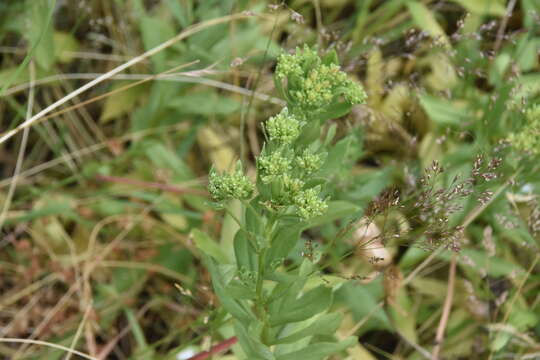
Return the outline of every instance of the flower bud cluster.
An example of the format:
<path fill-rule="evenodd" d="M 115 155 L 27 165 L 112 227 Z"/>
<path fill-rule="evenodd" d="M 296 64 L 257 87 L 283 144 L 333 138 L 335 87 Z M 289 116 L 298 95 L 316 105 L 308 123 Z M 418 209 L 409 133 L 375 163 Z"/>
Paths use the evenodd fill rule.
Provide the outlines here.
<path fill-rule="evenodd" d="M 303 50 L 297 49 L 294 55 L 283 54 L 279 57 L 276 69 L 276 76 L 280 81 L 287 79 L 289 91 L 289 95 L 295 104 L 304 110 L 319 111 L 335 102 L 337 97 L 342 96 L 349 104 L 357 104 L 365 102 L 367 95 L 361 86 L 356 82 L 352 80 L 343 72 L 342 72 L 337 64 L 324 64 L 322 60 L 318 57 L 316 51 L 306 46 Z"/>
<path fill-rule="evenodd" d="M 328 207 L 327 200 L 323 198 L 321 186 L 310 185 L 314 179 L 314 175 L 322 166 L 325 160 L 324 149 L 317 136 L 321 126 L 318 115 L 330 111 L 334 105 L 338 105 L 344 101 L 350 104 L 365 102 L 366 95 L 361 86 L 347 77 L 336 64 L 337 60 L 327 56 L 324 60 L 319 57 L 316 51 L 306 46 L 302 49 L 297 49 L 294 55 L 284 54 L 279 56 L 276 71 L 276 78 L 279 83 L 286 86 L 285 94 L 289 107 L 284 107 L 281 112 L 265 121 L 265 130 L 269 140 L 262 153 L 257 159 L 257 170 L 259 197 L 261 203 L 268 204 L 270 209 L 287 212 L 294 211 L 297 216 L 305 220 L 323 214 Z M 210 175 L 209 191 L 218 202 L 235 198 L 246 200 L 253 196 L 254 186 L 244 174 L 240 163 L 234 173 L 218 175 L 214 170 Z M 300 139 L 302 130 L 307 132 L 306 139 Z"/>
<path fill-rule="evenodd" d="M 299 168 L 303 170 L 306 174 L 310 174 L 316 172 L 322 165 L 323 161 L 323 157 L 319 154 L 315 154 L 308 149 L 305 149 L 303 153 L 295 159 L 295 162 Z"/>
<path fill-rule="evenodd" d="M 322 215 L 327 210 L 328 206 L 326 201 L 321 199 L 319 194 L 321 188 L 317 187 L 301 191 L 296 194 L 293 199 L 295 206 L 296 206 L 298 215 L 305 219 L 308 219 L 313 217 Z"/>
<path fill-rule="evenodd" d="M 276 141 L 283 144 L 289 144 L 293 142 L 297 139 L 300 134 L 301 124 L 291 113 L 290 115 L 287 107 L 284 107 L 281 112 L 277 115 L 268 119 L 266 123 L 266 130 L 269 136 L 271 141 Z"/>
<path fill-rule="evenodd" d="M 280 179 L 282 175 L 287 173 L 291 168 L 291 160 L 283 155 L 278 151 L 269 154 L 261 155 L 257 161 L 258 169 L 260 172 L 260 177 L 263 183 L 267 184 L 273 181 Z"/>
<path fill-rule="evenodd" d="M 540 154 L 540 104 L 528 109 L 525 115 L 527 121 L 523 128 L 519 132 L 511 134 L 508 139 L 515 148 L 535 154 Z"/>
<path fill-rule="evenodd" d="M 217 201 L 226 201 L 232 199 L 248 199 L 253 195 L 254 187 L 253 183 L 244 175 L 241 166 L 237 166 L 236 170 L 231 173 L 218 174 L 215 170 L 210 171 L 208 189 L 213 198 Z"/>

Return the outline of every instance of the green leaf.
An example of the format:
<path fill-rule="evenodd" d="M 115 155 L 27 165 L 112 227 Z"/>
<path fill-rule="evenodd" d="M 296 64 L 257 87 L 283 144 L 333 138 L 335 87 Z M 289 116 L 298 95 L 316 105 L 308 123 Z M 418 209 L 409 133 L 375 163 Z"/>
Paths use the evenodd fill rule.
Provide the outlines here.
<path fill-rule="evenodd" d="M 426 94 L 419 96 L 420 103 L 430 118 L 438 125 L 444 126 L 453 125 L 458 125 L 463 122 L 468 118 L 468 111 L 455 105 L 450 102 L 434 96 Z"/>
<path fill-rule="evenodd" d="M 226 286 L 223 275 L 220 270 L 216 265 L 214 260 L 205 254 L 204 261 L 211 274 L 212 282 L 215 293 L 224 309 L 234 317 L 240 321 L 248 323 L 256 318 L 247 307 L 240 302 L 236 300 L 226 292 Z"/>
<path fill-rule="evenodd" d="M 166 19 L 150 17 L 145 15 L 141 15 L 141 19 L 139 21 L 140 28 L 142 35 L 143 42 L 145 50 L 149 50 L 161 44 L 174 36 L 175 32 L 174 28 Z M 170 50 L 164 50 L 166 51 L 161 51 L 151 57 L 151 59 L 155 72 L 161 72 L 167 70 L 166 60 L 167 54 Z"/>
<path fill-rule="evenodd" d="M 328 120 L 332 119 L 336 119 L 343 116 L 347 115 L 352 109 L 352 105 L 348 103 L 344 102 L 339 102 L 341 103 L 336 103 L 328 107 L 324 112 L 317 116 L 318 120 L 322 123 Z"/>
<path fill-rule="evenodd" d="M 261 234 L 264 232 L 264 228 L 261 215 L 262 211 L 259 204 L 260 200 L 259 195 L 249 202 L 249 204 L 245 208 L 245 226 L 246 230 L 254 234 Z"/>
<path fill-rule="evenodd" d="M 179 96 L 169 102 L 168 107 L 176 109 L 179 113 L 186 114 L 195 114 L 208 116 L 223 115 L 228 115 L 239 111 L 240 107 L 240 103 L 229 97 L 221 96 L 212 91 L 203 91 L 205 92 L 190 93 Z"/>
<path fill-rule="evenodd" d="M 335 50 L 336 49 L 333 49 L 327 53 L 322 59 L 322 63 L 326 65 L 332 65 L 330 64 L 339 65 L 339 61 L 337 53 Z"/>
<path fill-rule="evenodd" d="M 180 2 L 175 0 L 166 0 L 165 3 L 168 7 L 177 20 L 180 25 L 184 28 L 190 25 L 192 20 L 191 21 L 192 15 L 192 1 L 184 1 Z"/>
<path fill-rule="evenodd" d="M 48 14 L 51 12 L 55 5 L 55 1 L 45 0 L 31 0 L 29 5 L 31 10 L 30 28 L 28 34 L 31 45 L 36 46 L 35 57 L 37 64 L 48 71 L 54 63 L 55 59 L 55 44 L 53 38 L 53 27 Z"/>
<path fill-rule="evenodd" d="M 506 13 L 504 3 L 504 1 L 494 0 L 473 0 L 475 1 L 467 0 L 452 0 L 462 6 L 470 12 L 474 14 L 483 15 L 491 15 L 502 16 Z"/>
<path fill-rule="evenodd" d="M 522 72 L 527 72 L 534 69 L 538 66 L 538 50 L 540 47 L 540 38 L 532 38 L 527 34 L 523 34 L 520 38 L 517 46 L 515 50 L 515 58 Z"/>
<path fill-rule="evenodd" d="M 75 37 L 71 34 L 66 32 L 55 31 L 53 35 L 54 43 L 55 44 L 54 49 L 55 58 L 62 63 L 67 63 L 71 62 L 74 58 L 73 53 L 79 49 L 79 44 Z"/>
<path fill-rule="evenodd" d="M 256 296 L 255 292 L 247 286 L 237 280 L 232 280 L 225 288 L 225 292 L 229 295 L 235 299 L 242 300 L 255 300 Z"/>
<path fill-rule="evenodd" d="M 410 1 L 406 3 L 409 11 L 412 15 L 413 19 L 421 29 L 425 31 L 431 36 L 439 42 L 448 47 L 451 47 L 450 42 L 446 34 L 437 21 L 432 11 L 431 11 L 422 3 L 415 1 Z"/>
<path fill-rule="evenodd" d="M 358 342 L 357 337 L 350 337 L 338 343 L 323 342 L 309 345 L 305 348 L 301 350 L 289 353 L 278 357 L 276 360 L 320 360 L 324 359 L 328 356 L 344 350 Z"/>
<path fill-rule="evenodd" d="M 299 224 L 295 221 L 283 221 L 282 225 L 275 231 L 272 240 L 271 246 L 267 253 L 267 257 L 268 265 L 270 265 L 274 260 L 285 259 L 295 247 L 300 237 L 301 228 Z"/>
<path fill-rule="evenodd" d="M 269 298 L 266 300 L 270 308 L 268 313 L 277 313 L 281 311 L 283 303 L 290 301 L 294 302 L 296 298 L 303 288 L 307 281 L 308 277 L 313 271 L 313 263 L 307 259 L 304 259 L 296 275 L 291 274 L 279 273 L 276 272 L 269 274 L 268 278 L 273 281 L 277 281 L 278 285 L 274 287 Z"/>
<path fill-rule="evenodd" d="M 212 257 L 222 264 L 226 264 L 229 263 L 228 257 L 226 255 L 222 250 L 218 243 L 213 240 L 205 233 L 197 229 L 193 229 L 191 234 L 198 249 L 202 251 L 205 254 Z"/>
<path fill-rule="evenodd" d="M 350 166 L 353 161 L 362 155 L 360 136 L 359 132 L 354 132 L 337 142 L 328 152 L 325 162 L 322 167 L 317 173 L 317 175 L 326 178 L 334 178 L 343 170 Z"/>
<path fill-rule="evenodd" d="M 270 314 L 270 324 L 273 326 L 280 325 L 305 320 L 325 310 L 331 305 L 332 299 L 332 290 L 324 286 L 320 286 L 307 292 L 297 300 L 296 297 L 297 292 L 292 292 L 292 296 L 281 304 L 281 308 L 278 312 Z"/>
<path fill-rule="evenodd" d="M 341 323 L 343 315 L 339 313 L 331 313 L 329 314 L 324 314 L 319 317 L 312 323 L 306 327 L 294 333 L 282 338 L 276 340 L 275 343 L 276 344 L 292 343 L 307 337 L 315 335 L 333 335 L 339 327 Z"/>
<path fill-rule="evenodd" d="M 248 239 L 249 234 L 248 234 L 240 228 L 236 233 L 234 240 L 234 251 L 237 265 L 238 269 L 244 268 L 251 271 L 256 271 L 258 267 L 257 264 L 257 259 L 255 250 L 253 246 Z"/>
<path fill-rule="evenodd" d="M 105 123 L 119 116 L 130 113 L 136 105 L 138 99 L 145 95 L 148 89 L 145 85 L 138 85 L 140 86 L 131 87 L 108 96 L 105 102 L 100 119 L 100 123 Z M 110 90 L 114 91 L 130 83 L 128 82 L 117 82 Z"/>
<path fill-rule="evenodd" d="M 259 341 L 256 336 L 246 329 L 243 324 L 238 321 L 235 321 L 234 328 L 235 328 L 235 332 L 242 347 L 242 348 L 246 353 L 248 359 L 259 360 L 276 360 L 272 353 L 269 347 L 266 346 Z"/>
<path fill-rule="evenodd" d="M 378 279 L 369 284 L 359 286 L 351 282 L 344 284 L 336 293 L 336 302 L 346 304 L 349 308 L 357 321 L 366 317 L 370 318 L 364 327 L 365 332 L 371 329 L 378 329 L 391 330 L 392 326 L 389 318 L 384 310 L 378 306 L 379 301 L 383 298 L 381 281 Z"/>
<path fill-rule="evenodd" d="M 192 171 L 188 165 L 178 156 L 173 151 L 169 149 L 163 144 L 158 142 L 149 141 L 144 143 L 144 150 L 149 160 L 157 166 L 161 168 L 169 169 L 173 170 L 175 176 L 175 180 L 182 181 L 193 179 L 194 176 Z"/>

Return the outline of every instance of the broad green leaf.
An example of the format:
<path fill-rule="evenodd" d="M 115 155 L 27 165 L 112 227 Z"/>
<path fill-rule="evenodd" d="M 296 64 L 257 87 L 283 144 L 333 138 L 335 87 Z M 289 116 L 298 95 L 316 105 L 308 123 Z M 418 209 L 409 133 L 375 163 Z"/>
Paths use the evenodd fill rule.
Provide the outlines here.
<path fill-rule="evenodd" d="M 62 63 L 68 63 L 70 62 L 75 58 L 73 53 L 79 49 L 79 44 L 75 37 L 71 34 L 66 32 L 55 31 L 53 35 L 54 43 L 55 44 L 54 49 L 55 56 L 58 61 Z"/>
<path fill-rule="evenodd" d="M 226 291 L 226 286 L 223 275 L 213 259 L 210 256 L 204 255 L 204 261 L 211 274 L 212 282 L 215 293 L 225 310 L 241 322 L 248 323 L 256 318 L 255 317 L 248 308 L 247 308 L 240 302 L 231 297 Z"/>
<path fill-rule="evenodd" d="M 350 188 L 347 192 L 347 198 L 359 207 L 363 207 L 382 191 L 386 187 L 390 184 L 393 169 L 390 167 L 385 167 L 380 170 L 374 170 L 364 171 L 358 175 L 351 176 L 351 183 Z"/>
<path fill-rule="evenodd" d="M 355 160 L 359 158 L 362 154 L 360 135 L 358 132 L 354 132 L 337 142 L 329 151 L 324 164 L 316 175 L 329 179 L 336 177 L 345 167 L 350 165 Z"/>
<path fill-rule="evenodd" d="M 416 1 L 409 1 L 405 4 L 407 4 L 408 9 L 417 25 L 423 30 L 425 31 L 438 42 L 442 43 L 445 47 L 451 47 L 450 42 L 446 34 L 437 21 L 433 12 L 428 9 L 424 4 Z"/>
<path fill-rule="evenodd" d="M 225 290 L 226 293 L 235 299 L 242 300 L 254 300 L 256 297 L 256 292 L 251 289 L 247 286 L 237 280 L 233 280 L 228 284 L 226 285 Z"/>
<path fill-rule="evenodd" d="M 150 17 L 142 14 L 139 24 L 142 35 L 143 42 L 145 50 L 149 50 L 172 38 L 175 34 L 175 31 L 173 27 L 167 19 Z M 155 72 L 162 72 L 167 70 L 166 60 L 167 54 L 170 50 L 164 50 L 166 51 L 161 51 L 151 57 L 151 59 Z"/>
<path fill-rule="evenodd" d="M 100 119 L 100 122 L 105 123 L 113 119 L 122 115 L 131 113 L 138 100 L 147 93 L 149 87 L 142 85 L 128 88 L 112 94 L 107 97 L 103 109 Z M 118 82 L 112 86 L 111 91 L 114 91 L 127 85 L 130 82 Z"/>
<path fill-rule="evenodd" d="M 193 239 L 196 246 L 200 250 L 205 254 L 217 260 L 220 264 L 225 264 L 229 263 L 228 257 L 226 255 L 222 250 L 218 243 L 213 240 L 205 233 L 197 229 L 193 229 L 191 233 Z"/>
<path fill-rule="evenodd" d="M 234 199 L 227 204 L 227 211 L 223 219 L 219 242 L 223 252 L 233 261 L 235 257 L 234 240 L 236 234 L 240 227 L 236 219 L 241 218 L 242 209 L 242 205 L 240 201 L 236 199 Z"/>
<path fill-rule="evenodd" d="M 32 46 L 36 46 L 35 55 L 36 62 L 44 69 L 50 69 L 55 60 L 55 45 L 53 37 L 53 26 L 48 14 L 50 14 L 55 5 L 55 1 L 47 0 L 33 0 L 27 2 L 31 12 L 30 27 L 28 34 Z"/>
<path fill-rule="evenodd" d="M 400 269 L 410 268 L 417 264 L 428 256 L 430 254 L 426 251 L 414 246 L 411 247 L 407 248 L 404 254 L 401 258 L 399 263 Z"/>
<path fill-rule="evenodd" d="M 378 309 L 378 304 L 383 297 L 381 281 L 378 279 L 369 284 L 363 285 L 358 285 L 351 282 L 344 284 L 336 293 L 336 303 L 345 304 L 349 307 L 357 321 L 369 316 L 369 319 L 363 327 L 364 331 L 368 331 L 371 329 L 379 329 L 392 330 L 392 325 L 385 311 L 380 306 Z"/>
<path fill-rule="evenodd" d="M 506 72 L 512 61 L 512 57 L 507 53 L 500 53 L 495 59 L 495 60 L 490 68 L 489 75 L 490 83 L 496 85 L 500 84 L 503 80 Z"/>
<path fill-rule="evenodd" d="M 344 102 L 340 102 L 332 105 L 328 107 L 328 109 L 323 113 L 317 116 L 317 117 L 321 123 L 331 119 L 336 119 L 343 116 L 347 115 L 351 110 L 352 109 L 352 105 L 348 103 Z"/>
<path fill-rule="evenodd" d="M 248 357 L 248 359 L 259 360 L 276 360 L 270 348 L 260 342 L 257 337 L 253 335 L 250 331 L 248 331 L 240 321 L 235 321 L 235 332 L 241 344 L 243 349 Z M 248 324 L 245 321 L 244 324 Z"/>
<path fill-rule="evenodd" d="M 224 115 L 228 115 L 239 111 L 240 107 L 240 103 L 230 97 L 222 96 L 212 91 L 199 91 L 201 92 L 190 93 L 179 95 L 168 104 L 169 108 L 173 108 L 182 114 L 193 114 L 209 116 Z"/>
<path fill-rule="evenodd" d="M 356 337 L 350 337 L 338 343 L 331 343 L 329 342 L 312 344 L 308 346 L 304 349 L 280 356 L 276 360 L 321 360 L 331 355 L 344 350 L 349 347 L 353 345 L 358 341 Z"/>
<path fill-rule="evenodd" d="M 276 314 L 280 312 L 285 302 L 295 302 L 298 295 L 304 287 L 307 281 L 308 277 L 313 271 L 313 263 L 307 259 L 304 259 L 297 274 L 271 273 L 269 277 L 273 280 L 278 282 L 278 285 L 274 287 L 267 301 L 269 305 L 269 313 Z"/>
<path fill-rule="evenodd" d="M 167 5 L 171 12 L 177 20 L 180 25 L 184 28 L 190 25 L 192 20 L 192 6 L 193 6 L 191 1 L 184 1 L 180 2 L 175 0 L 166 0 L 165 3 Z"/>
<path fill-rule="evenodd" d="M 532 38 L 527 34 L 523 34 L 520 38 L 518 42 L 517 46 L 515 50 L 515 58 L 522 72 L 527 72 L 537 67 L 538 65 L 538 52 L 540 48 L 540 38 Z"/>
<path fill-rule="evenodd" d="M 274 342 L 277 344 L 290 343 L 295 342 L 304 338 L 315 335 L 333 335 L 336 331 L 340 325 L 343 317 L 340 313 L 331 313 L 329 314 L 324 314 L 319 317 L 312 323 L 305 328 L 279 339 Z"/>
<path fill-rule="evenodd" d="M 458 125 L 468 119 L 468 110 L 461 108 L 455 104 L 437 97 L 427 94 L 419 95 L 420 103 L 428 115 L 436 124 L 441 126 Z"/>
<path fill-rule="evenodd" d="M 293 298 L 288 301 L 284 301 L 281 305 L 281 309 L 276 313 L 270 313 L 270 324 L 273 326 L 305 320 L 327 309 L 330 305 L 332 301 L 332 293 L 331 289 L 324 286 L 320 286 L 307 292 L 299 298 L 295 299 L 296 295 L 293 291 Z"/>
<path fill-rule="evenodd" d="M 259 203 L 261 198 L 257 197 L 249 202 L 248 206 L 245 206 L 245 226 L 247 231 L 257 234 L 263 233 L 264 227 L 261 218 L 261 211 Z"/>
<path fill-rule="evenodd" d="M 276 230 L 272 239 L 271 246 L 267 253 L 267 257 L 268 261 L 267 265 L 270 265 L 274 260 L 285 259 L 295 247 L 300 237 L 301 228 L 298 223 L 292 222 L 285 222 Z"/>
<path fill-rule="evenodd" d="M 174 172 L 176 181 L 183 181 L 192 179 L 194 176 L 192 171 L 183 160 L 163 144 L 158 142 L 144 142 L 144 150 L 149 160 L 159 168 L 170 169 Z"/>
<path fill-rule="evenodd" d="M 458 3 L 470 12 L 474 14 L 483 15 L 489 15 L 502 16 L 506 13 L 504 3 L 504 1 L 494 0 L 451 0 L 454 2 Z"/>
<path fill-rule="evenodd" d="M 23 71 L 34 56 L 36 56 L 41 43 L 44 38 L 49 37 L 52 30 L 52 25 L 51 25 L 54 14 L 55 2 L 49 2 L 48 11 L 43 20 L 38 19 L 38 24 L 31 21 L 32 30 L 28 33 L 31 47 L 21 63 L 12 71 L 8 71 L 9 76 L 4 75 L 4 71 L 0 71 L 0 96 L 3 96 L 5 91 L 12 85 L 14 81 L 23 78 L 27 78 L 28 71 Z M 25 19 L 29 17 L 37 16 L 38 17 L 44 14 L 39 14 L 39 10 L 35 13 L 33 6 L 40 6 L 39 1 L 31 1 L 29 0 L 23 3 L 21 2 L 16 5 L 21 5 L 21 12 L 26 6 L 30 10 L 19 16 L 12 17 L 5 22 L 6 29 L 10 29 L 14 31 L 21 31 L 21 19 Z M 39 22 L 42 23 L 41 29 L 39 29 Z M 43 5 L 45 0 L 40 0 Z M 39 35 L 36 31 L 37 27 L 39 31 Z M 45 39 L 46 44 L 49 40 Z M 10 6 L 16 6 L 11 4 L 10 4 Z M 2 34 L 0 31 L 0 37 Z"/>
<path fill-rule="evenodd" d="M 258 267 L 258 263 L 254 247 L 250 242 L 248 238 L 249 234 L 245 231 L 240 228 L 236 233 L 234 240 L 234 251 L 237 265 L 238 269 L 244 268 L 251 271 L 256 271 Z"/>

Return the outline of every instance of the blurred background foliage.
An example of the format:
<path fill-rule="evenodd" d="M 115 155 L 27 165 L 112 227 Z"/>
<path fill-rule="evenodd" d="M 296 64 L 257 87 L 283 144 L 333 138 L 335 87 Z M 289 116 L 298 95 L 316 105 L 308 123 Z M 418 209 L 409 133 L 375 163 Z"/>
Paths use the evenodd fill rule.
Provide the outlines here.
<path fill-rule="evenodd" d="M 355 108 L 352 116 L 332 121 L 340 138 L 350 134 L 337 153 L 355 166 L 334 189 L 334 197 L 356 203 L 359 218 L 373 211 L 374 230 L 391 256 L 391 264 L 377 267 L 353 237 L 344 235 L 346 223 L 328 223 L 304 235 L 306 242 L 290 263 L 296 263 L 309 251 L 323 252 L 324 281 L 348 279 L 336 294 L 336 309 L 346 316 L 337 336 L 359 335 L 361 342 L 338 359 L 424 359 L 432 350 L 448 290 L 448 264 L 457 259 L 457 273 L 451 286 L 455 294 L 440 355 L 447 359 L 540 359 L 539 186 L 538 156 L 511 147 L 509 135 L 522 129 L 528 109 L 537 104 L 540 87 L 540 3 L 536 0 L 300 0 L 274 3 L 257 0 L 5 0 L 0 2 L 0 129 L 3 134 L 82 85 L 198 24 L 233 14 L 245 15 L 201 29 L 81 94 L 0 145 L 0 227 L 0 337 L 47 341 L 105 359 L 185 359 L 233 335 L 215 298 L 197 245 L 230 254 L 235 227 L 233 220 L 211 210 L 205 187 L 209 167 L 227 170 L 239 157 L 252 162 L 264 139 L 260 124 L 283 105 L 275 96 L 272 74 L 277 54 L 305 44 L 318 45 L 320 53 L 335 48 L 345 70 L 365 86 L 369 104 Z M 466 179 L 478 166 L 483 169 L 472 193 L 459 199 L 435 234 L 428 215 L 407 199 L 418 199 L 430 188 L 432 197 L 455 188 L 454 178 Z M 1 359 L 62 359 L 67 352 L 46 346 L 4 341 L 0 342 Z M 458 253 L 430 244 L 433 239 L 456 236 L 462 239 Z M 443 168 L 430 184 L 423 182 L 436 160 Z M 388 206 L 387 194 L 397 192 L 404 206 Z M 236 359 L 234 351 L 213 356 L 217 359 Z"/>

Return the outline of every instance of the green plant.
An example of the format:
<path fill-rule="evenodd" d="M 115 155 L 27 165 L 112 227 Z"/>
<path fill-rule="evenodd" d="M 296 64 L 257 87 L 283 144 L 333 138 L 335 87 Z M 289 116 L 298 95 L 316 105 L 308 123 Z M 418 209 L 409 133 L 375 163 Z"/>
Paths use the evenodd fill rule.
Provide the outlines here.
<path fill-rule="evenodd" d="M 206 261 L 211 273 L 215 291 L 225 309 L 234 319 L 235 331 L 247 359 L 322 359 L 355 343 L 356 339 L 351 337 L 339 342 L 333 336 L 341 321 L 340 314 L 328 312 L 332 302 L 333 286 L 324 282 L 317 269 L 318 255 L 310 254 L 293 266 L 286 266 L 285 260 L 294 252 L 304 230 L 341 218 L 355 215 L 359 208 L 342 201 L 332 201 L 328 184 L 337 177 L 347 165 L 347 145 L 357 135 L 354 131 L 340 142 L 333 144 L 336 128 L 327 129 L 325 121 L 347 114 L 353 105 L 365 102 L 366 95 L 361 86 L 339 69 L 336 53 L 332 52 L 321 59 L 314 50 L 304 46 L 293 55 L 283 54 L 279 57 L 275 77 L 275 85 L 288 104 L 277 115 L 267 120 L 264 128 L 267 140 L 258 159 L 256 185 L 243 174 L 243 166 L 239 161 L 233 173 L 218 174 L 214 169 L 210 174 L 209 189 L 218 206 L 227 209 L 228 201 L 235 199 L 241 202 L 242 208 L 239 218 L 235 216 L 239 228 L 234 237 L 235 264 L 230 264 L 221 256 L 207 256 Z"/>

